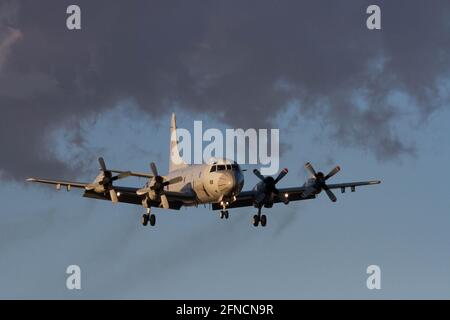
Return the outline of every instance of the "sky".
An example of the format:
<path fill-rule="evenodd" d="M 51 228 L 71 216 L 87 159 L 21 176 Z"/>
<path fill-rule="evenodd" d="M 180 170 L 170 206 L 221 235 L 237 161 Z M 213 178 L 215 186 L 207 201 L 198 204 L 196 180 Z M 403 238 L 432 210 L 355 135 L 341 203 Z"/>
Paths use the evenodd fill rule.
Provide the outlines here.
<path fill-rule="evenodd" d="M 82 30 L 70 31 L 65 27 L 66 7 L 74 1 L 0 1 L 0 298 L 104 298 L 173 299 L 235 298 L 335 299 L 450 298 L 449 203 L 446 169 L 450 159 L 448 136 L 450 78 L 449 24 L 450 8 L 448 1 L 377 1 L 382 13 L 382 30 L 369 31 L 366 27 L 368 1 L 135 1 L 76 1 L 82 12 Z M 146 171 L 153 160 L 161 171 L 167 171 L 170 114 L 175 111 L 180 128 L 192 129 L 194 120 L 202 120 L 204 128 L 279 128 L 281 147 L 280 164 L 290 170 L 279 187 L 300 186 L 307 177 L 303 165 L 308 161 L 324 172 L 339 164 L 342 170 L 332 178 L 333 183 L 371 179 L 382 179 L 382 185 L 357 189 L 356 193 L 337 194 L 338 202 L 332 203 L 321 193 L 316 200 L 277 205 L 265 211 L 269 219 L 267 228 L 255 228 L 250 224 L 255 208 L 232 209 L 229 220 L 220 220 L 216 211 L 201 207 L 172 211 L 156 210 L 158 223 L 155 229 L 141 227 L 141 207 L 82 198 L 79 190 L 56 192 L 52 187 L 26 184 L 24 178 L 34 176 L 90 181 L 98 173 L 97 157 L 103 156 L 110 167 Z M 66 268 L 73 263 L 82 267 L 82 290 L 66 290 Z M 381 290 L 367 290 L 367 266 L 378 265 L 381 269 Z M 250 170 L 258 166 L 245 166 L 245 191 L 258 182 Z M 144 179 L 120 180 L 120 185 L 142 186 Z"/>

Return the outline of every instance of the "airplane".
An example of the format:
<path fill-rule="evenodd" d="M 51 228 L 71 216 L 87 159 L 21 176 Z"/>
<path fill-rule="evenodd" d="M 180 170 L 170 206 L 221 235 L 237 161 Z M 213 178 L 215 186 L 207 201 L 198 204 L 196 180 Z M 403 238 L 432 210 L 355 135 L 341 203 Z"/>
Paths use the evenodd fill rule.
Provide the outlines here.
<path fill-rule="evenodd" d="M 58 191 L 63 186 L 69 191 L 73 188 L 84 189 L 83 197 L 137 205 L 145 207 L 145 212 L 142 216 L 142 225 L 156 226 L 156 216 L 152 212 L 151 208 L 157 208 L 179 210 L 183 206 L 188 207 L 197 206 L 201 204 L 211 204 L 212 210 L 220 210 L 220 219 L 229 219 L 229 209 L 241 207 L 255 207 L 257 212 L 252 219 L 253 226 L 267 226 L 267 216 L 261 212 L 263 207 L 270 208 L 277 203 L 288 204 L 292 201 L 315 199 L 323 190 L 332 202 L 336 202 L 337 198 L 331 190 L 339 188 L 343 194 L 349 187 L 353 193 L 356 187 L 370 185 L 381 184 L 379 180 L 332 184 L 326 184 L 327 180 L 340 171 L 340 167 L 336 166 L 326 176 L 321 172 L 317 172 L 309 162 L 305 164 L 305 168 L 309 174 L 309 178 L 302 186 L 282 188 L 276 188 L 278 184 L 288 172 L 287 168 L 283 169 L 276 178 L 269 176 L 263 176 L 258 169 L 252 171 L 260 180 L 250 191 L 242 191 L 244 180 L 243 170 L 237 162 L 228 159 L 212 158 L 202 164 L 187 164 L 180 156 L 178 146 L 175 114 L 172 114 L 170 129 L 170 144 L 169 171 L 167 175 L 160 175 L 155 162 L 150 164 L 150 173 L 108 169 L 103 158 L 99 157 L 100 172 L 93 182 L 89 183 L 35 178 L 28 178 L 27 182 L 32 182 L 55 185 Z M 147 178 L 146 184 L 142 188 L 115 186 L 113 182 L 130 176 L 135 177 Z"/>

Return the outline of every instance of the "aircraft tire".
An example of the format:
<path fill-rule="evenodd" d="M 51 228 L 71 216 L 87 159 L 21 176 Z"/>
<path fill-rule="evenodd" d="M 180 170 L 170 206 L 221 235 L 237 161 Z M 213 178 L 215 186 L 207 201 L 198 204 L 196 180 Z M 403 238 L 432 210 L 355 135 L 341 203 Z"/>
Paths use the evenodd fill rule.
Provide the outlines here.
<path fill-rule="evenodd" d="M 143 214 L 142 219 L 142 224 L 143 226 L 147 226 L 148 222 L 149 218 L 148 220 L 148 216 L 147 214 Z"/>
<path fill-rule="evenodd" d="M 259 217 L 258 215 L 254 215 L 252 221 L 253 226 L 257 227 L 259 223 Z"/>
<path fill-rule="evenodd" d="M 266 215 L 262 215 L 261 218 L 261 226 L 264 227 L 265 227 L 267 223 L 267 219 Z"/>
<path fill-rule="evenodd" d="M 156 216 L 153 214 L 151 214 L 150 217 L 150 224 L 151 226 L 155 226 L 156 222 Z"/>

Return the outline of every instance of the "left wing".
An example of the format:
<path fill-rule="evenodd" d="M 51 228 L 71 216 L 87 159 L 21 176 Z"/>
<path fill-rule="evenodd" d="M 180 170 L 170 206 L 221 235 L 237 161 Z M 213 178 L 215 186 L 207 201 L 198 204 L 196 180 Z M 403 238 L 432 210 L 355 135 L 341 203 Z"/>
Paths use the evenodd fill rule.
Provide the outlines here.
<path fill-rule="evenodd" d="M 288 188 L 282 188 L 278 189 L 280 194 L 273 196 L 273 203 L 278 203 L 286 201 L 282 198 L 287 196 L 289 201 L 295 201 L 313 199 L 315 198 L 315 195 L 304 195 L 306 188 L 304 187 L 292 187 Z M 252 191 L 244 191 L 239 194 L 236 198 L 236 200 L 229 204 L 226 208 L 232 208 L 253 206 L 255 201 L 256 196 L 256 192 Z M 222 208 L 219 203 L 212 203 L 212 210 L 221 210 Z"/>
<path fill-rule="evenodd" d="M 316 198 L 316 195 L 310 193 L 310 189 L 307 187 L 301 186 L 303 187 L 298 187 L 282 188 L 278 189 L 279 194 L 274 196 L 273 203 L 286 202 L 282 197 L 287 198 L 289 202 L 294 201 L 307 200 Z M 253 206 L 255 201 L 256 193 L 253 191 L 244 191 L 239 194 L 234 202 L 230 203 L 226 208 L 233 208 Z M 332 184 L 327 185 L 329 189 L 341 189 L 341 192 L 344 193 L 346 188 L 351 188 L 351 192 L 355 191 L 356 187 L 370 185 L 374 185 L 382 183 L 378 180 L 372 180 L 370 181 L 352 182 L 348 183 Z M 222 210 L 222 206 L 218 203 L 212 203 L 212 210 Z"/>
<path fill-rule="evenodd" d="M 379 180 L 373 180 L 369 181 L 353 182 L 349 183 L 333 184 L 329 184 L 327 185 L 329 189 L 341 189 L 341 192 L 344 193 L 346 188 L 351 188 L 351 191 L 354 192 L 356 187 L 359 186 L 374 185 L 379 184 L 382 182 Z"/>

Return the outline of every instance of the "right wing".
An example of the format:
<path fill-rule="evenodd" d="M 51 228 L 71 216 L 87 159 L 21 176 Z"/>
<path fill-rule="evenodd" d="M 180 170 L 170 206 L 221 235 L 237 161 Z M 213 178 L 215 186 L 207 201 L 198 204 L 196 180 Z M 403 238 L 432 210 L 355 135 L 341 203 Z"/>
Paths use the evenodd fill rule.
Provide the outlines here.
<path fill-rule="evenodd" d="M 118 196 L 118 202 L 138 205 L 142 205 L 142 201 L 145 199 L 145 195 L 139 195 L 136 193 L 139 188 L 129 187 L 114 186 L 114 190 L 115 190 Z M 164 191 L 168 201 L 169 205 L 169 209 L 179 210 L 183 205 L 189 204 L 196 200 L 195 196 L 189 193 Z M 83 197 L 102 200 L 111 200 L 109 193 L 97 193 L 94 191 L 87 190 L 83 195 Z M 160 202 L 156 201 L 150 201 L 150 207 L 160 207 Z"/>
<path fill-rule="evenodd" d="M 130 176 L 145 178 L 149 178 L 150 179 L 154 177 L 152 174 L 146 173 L 136 172 L 130 171 L 112 170 L 108 170 L 114 173 L 116 173 L 120 174 L 125 173 Z"/>
<path fill-rule="evenodd" d="M 110 193 L 98 193 L 93 190 L 86 190 L 86 187 L 91 183 L 89 183 L 61 180 L 42 179 L 36 178 L 29 178 L 25 181 L 31 182 L 55 185 L 58 190 L 61 186 L 65 187 L 69 190 L 73 187 L 83 189 L 85 190 L 83 197 L 94 199 L 111 201 Z M 137 196 L 136 191 L 140 188 L 129 187 L 113 186 L 118 196 L 118 202 L 138 205 L 142 205 L 142 201 L 146 195 Z M 165 191 L 169 204 L 169 208 L 172 209 L 178 210 L 185 204 L 189 204 L 196 200 L 195 196 L 189 193 Z M 154 201 L 149 204 L 153 207 L 159 207 L 160 203 L 156 201 Z M 116 169 L 116 173 L 120 173 Z"/>
<path fill-rule="evenodd" d="M 58 189 L 62 186 L 66 186 L 69 190 L 71 187 L 79 188 L 83 188 L 84 189 L 89 183 L 76 182 L 72 181 L 56 180 L 43 179 L 33 178 L 29 178 L 25 181 L 39 183 L 56 185 Z"/>

